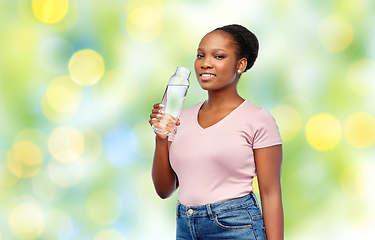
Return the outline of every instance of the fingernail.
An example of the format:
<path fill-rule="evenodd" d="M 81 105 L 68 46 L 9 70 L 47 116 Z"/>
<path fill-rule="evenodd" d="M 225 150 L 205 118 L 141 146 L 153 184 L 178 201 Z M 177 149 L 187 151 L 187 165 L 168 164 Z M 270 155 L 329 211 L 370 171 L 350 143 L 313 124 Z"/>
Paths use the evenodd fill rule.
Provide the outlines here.
<path fill-rule="evenodd" d="M 153 121 L 158 120 L 155 118 L 150 119 Z"/>
<path fill-rule="evenodd" d="M 157 114 L 157 117 L 162 117 L 162 115 L 161 114 Z"/>
<path fill-rule="evenodd" d="M 160 110 L 159 109 L 159 113 L 164 114 L 164 111 Z"/>
<path fill-rule="evenodd" d="M 161 108 L 166 107 L 162 104 L 159 104 L 159 107 L 163 107 Z"/>

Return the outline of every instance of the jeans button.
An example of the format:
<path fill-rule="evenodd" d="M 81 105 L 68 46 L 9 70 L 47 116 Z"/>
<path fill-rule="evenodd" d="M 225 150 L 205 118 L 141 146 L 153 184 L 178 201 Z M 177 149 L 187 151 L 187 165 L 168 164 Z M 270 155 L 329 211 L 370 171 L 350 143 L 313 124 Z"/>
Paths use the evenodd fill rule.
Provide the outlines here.
<path fill-rule="evenodd" d="M 189 209 L 188 211 L 189 212 L 187 213 L 191 215 L 193 213 L 193 209 Z"/>

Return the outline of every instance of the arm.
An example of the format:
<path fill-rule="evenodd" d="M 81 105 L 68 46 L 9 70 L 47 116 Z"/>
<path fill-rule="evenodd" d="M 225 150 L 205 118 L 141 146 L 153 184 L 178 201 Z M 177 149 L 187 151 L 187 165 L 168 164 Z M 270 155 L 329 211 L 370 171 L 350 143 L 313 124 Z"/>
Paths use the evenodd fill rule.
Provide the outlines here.
<path fill-rule="evenodd" d="M 155 189 L 157 193 L 160 197 L 164 199 L 169 197 L 178 187 L 178 182 L 177 177 L 170 165 L 169 158 L 169 148 L 172 142 L 168 142 L 168 137 L 164 134 L 156 133 L 155 144 L 155 149 L 153 161 L 152 172 L 152 177 Z M 158 117 L 159 111 L 160 109 L 159 104 L 155 104 L 149 121 L 150 125 L 160 122 L 160 117 Z M 173 130 L 174 124 L 179 125 L 179 122 L 175 123 L 171 126 Z"/>
<path fill-rule="evenodd" d="M 263 216 L 266 232 L 266 236 L 268 240 L 280 240 L 284 239 L 284 224 L 283 211 L 280 180 L 281 178 L 282 152 L 282 145 L 276 145 L 274 146 L 258 149 L 254 149 L 254 156 L 258 179 Z"/>
<path fill-rule="evenodd" d="M 169 160 L 169 147 L 171 143 L 167 138 L 161 138 L 156 135 L 156 143 L 152 169 L 152 177 L 155 189 L 158 195 L 163 199 L 167 198 L 174 193 L 178 186 L 178 182 L 177 177 L 170 165 Z"/>

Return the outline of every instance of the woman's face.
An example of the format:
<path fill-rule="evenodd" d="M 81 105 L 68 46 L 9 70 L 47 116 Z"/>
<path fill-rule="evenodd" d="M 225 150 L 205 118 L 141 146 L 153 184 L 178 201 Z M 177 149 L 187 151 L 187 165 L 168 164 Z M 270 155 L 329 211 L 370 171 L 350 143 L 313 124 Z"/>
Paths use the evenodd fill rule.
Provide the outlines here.
<path fill-rule="evenodd" d="M 234 48 L 230 43 L 230 36 L 220 31 L 215 31 L 204 36 L 199 45 L 197 52 L 197 56 L 194 67 L 195 67 L 196 76 L 201 87 L 206 90 L 217 90 L 231 86 L 237 86 L 238 75 L 236 74 L 238 62 Z"/>

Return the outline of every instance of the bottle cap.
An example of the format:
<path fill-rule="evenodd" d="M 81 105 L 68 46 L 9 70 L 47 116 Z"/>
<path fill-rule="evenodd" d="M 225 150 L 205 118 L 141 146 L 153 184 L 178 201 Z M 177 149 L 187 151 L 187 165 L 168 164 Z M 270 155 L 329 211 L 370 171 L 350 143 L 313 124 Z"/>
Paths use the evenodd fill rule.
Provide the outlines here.
<path fill-rule="evenodd" d="M 187 79 L 189 78 L 190 74 L 190 70 L 184 67 L 177 67 L 175 74 L 178 75 L 185 77 Z"/>
<path fill-rule="evenodd" d="M 190 84 L 188 79 L 189 79 L 190 74 L 190 70 L 186 68 L 182 67 L 177 67 L 175 74 L 171 77 L 168 83 L 168 85 L 180 85 L 189 86 Z"/>

